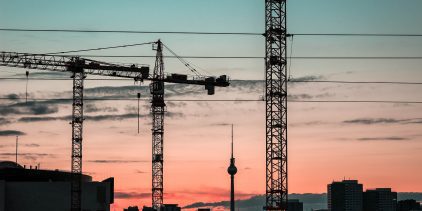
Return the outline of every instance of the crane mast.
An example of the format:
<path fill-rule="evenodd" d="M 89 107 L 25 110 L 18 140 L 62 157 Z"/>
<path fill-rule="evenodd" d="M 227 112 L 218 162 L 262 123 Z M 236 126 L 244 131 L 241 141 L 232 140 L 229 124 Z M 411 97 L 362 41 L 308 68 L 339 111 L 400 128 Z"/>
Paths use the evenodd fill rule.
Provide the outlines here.
<path fill-rule="evenodd" d="M 73 92 L 72 115 L 72 119 L 71 123 L 72 127 L 72 143 L 71 166 L 72 177 L 71 180 L 71 211 L 80 211 L 82 203 L 81 193 L 82 185 L 82 151 L 83 129 L 83 91 L 84 81 L 85 75 L 83 67 L 83 61 L 76 59 L 76 61 L 67 68 L 72 72 L 73 84 Z"/>
<path fill-rule="evenodd" d="M 286 0 L 265 0 L 265 12 L 266 30 L 265 34 L 266 46 L 266 56 L 265 60 L 266 90 L 265 98 L 266 104 L 266 203 L 265 210 L 273 210 L 282 211 L 287 210 L 288 184 L 287 163 L 287 67 L 287 55 L 286 48 L 287 42 L 286 13 Z"/>
<path fill-rule="evenodd" d="M 155 210 L 159 210 L 163 203 L 163 147 L 164 125 L 164 115 L 166 107 L 164 100 L 164 67 L 162 51 L 162 44 L 160 40 L 159 40 L 156 45 L 157 52 L 155 65 L 153 73 L 153 78 L 156 80 L 152 82 L 150 86 L 150 90 L 152 95 L 152 105 L 151 109 L 152 117 L 152 206 Z"/>

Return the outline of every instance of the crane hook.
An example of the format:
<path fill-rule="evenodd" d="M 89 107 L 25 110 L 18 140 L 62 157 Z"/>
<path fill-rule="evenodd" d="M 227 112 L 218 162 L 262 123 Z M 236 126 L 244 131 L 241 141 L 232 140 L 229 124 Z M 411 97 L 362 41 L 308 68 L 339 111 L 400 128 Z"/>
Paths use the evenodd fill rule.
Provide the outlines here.
<path fill-rule="evenodd" d="M 137 115 L 138 121 L 137 119 L 138 127 L 138 135 L 140 132 L 140 121 L 139 123 L 140 119 L 140 100 L 141 94 L 139 91 L 137 94 L 138 103 L 137 107 L 138 105 L 137 110 Z"/>
<path fill-rule="evenodd" d="M 27 103 L 28 95 L 28 84 L 29 76 L 29 72 L 27 69 L 26 74 L 26 82 L 25 97 L 25 103 Z"/>

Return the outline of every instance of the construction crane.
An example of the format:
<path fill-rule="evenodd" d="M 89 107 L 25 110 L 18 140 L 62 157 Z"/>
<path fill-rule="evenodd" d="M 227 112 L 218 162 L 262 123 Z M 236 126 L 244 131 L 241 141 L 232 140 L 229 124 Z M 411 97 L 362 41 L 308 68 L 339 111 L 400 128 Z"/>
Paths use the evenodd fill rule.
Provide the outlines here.
<path fill-rule="evenodd" d="M 265 33 L 266 47 L 265 68 L 266 82 L 266 92 L 265 96 L 266 106 L 266 201 L 265 210 L 273 210 L 282 211 L 287 210 L 288 192 L 287 155 L 287 61 L 287 54 L 286 47 L 287 43 L 286 12 L 286 0 L 265 0 L 265 15 L 266 29 Z"/>
<path fill-rule="evenodd" d="M 165 47 L 180 60 L 186 66 L 194 73 L 198 73 L 196 70 L 189 66 L 189 64 L 178 56 L 170 49 L 166 46 L 163 46 L 162 42 L 159 40 L 156 44 L 154 49 L 157 51 L 155 65 L 153 73 L 153 81 L 150 86 L 150 89 L 152 97 L 151 105 L 152 121 L 152 208 L 158 211 L 163 204 L 163 164 L 164 156 L 163 158 L 164 124 L 164 115 L 166 111 L 166 105 L 164 99 L 164 82 L 168 79 L 182 83 L 187 80 L 187 75 L 175 74 L 168 75 L 166 79 L 164 74 L 163 47 Z M 215 91 L 214 86 L 229 86 L 227 76 L 223 75 L 217 78 L 211 77 L 207 77 L 200 81 L 201 85 L 205 85 L 205 89 L 207 90 L 209 95 L 213 95 Z"/>
<path fill-rule="evenodd" d="M 156 47 L 157 52 L 155 65 L 153 73 L 153 78 L 157 80 L 151 83 L 150 87 L 150 91 L 152 96 L 151 106 L 152 120 L 152 207 L 158 211 L 163 204 L 163 195 L 164 181 L 163 162 L 164 158 L 163 155 L 164 121 L 164 117 L 166 106 L 164 99 L 164 82 L 161 81 L 164 77 L 164 66 L 162 50 L 162 44 L 159 40 Z"/>
<path fill-rule="evenodd" d="M 162 165 L 163 157 L 162 148 L 163 126 L 163 118 L 165 106 L 164 99 L 164 82 L 174 83 L 200 85 L 204 85 L 210 95 L 214 94 L 215 87 L 225 87 L 229 86 L 228 78 L 224 75 L 219 77 L 188 77 L 187 75 L 175 74 L 164 75 L 164 68 L 162 56 L 162 43 L 159 41 L 155 43 L 157 46 L 157 57 L 153 75 L 149 75 L 149 66 L 121 65 L 70 56 L 64 56 L 8 52 L 0 52 L 0 66 L 5 66 L 63 72 L 72 72 L 73 86 L 72 121 L 72 144 L 71 167 L 72 176 L 71 183 L 71 211 L 81 211 L 82 160 L 83 126 L 84 117 L 83 110 L 83 99 L 84 80 L 87 75 L 112 76 L 112 77 L 131 78 L 137 81 L 142 81 L 147 80 L 152 81 L 151 86 L 153 114 L 153 148 L 157 150 L 153 152 L 153 169 L 157 176 L 158 180 L 153 181 L 153 198 L 160 199 L 155 201 L 155 206 L 159 208 L 162 204 L 163 192 L 163 173 Z"/>

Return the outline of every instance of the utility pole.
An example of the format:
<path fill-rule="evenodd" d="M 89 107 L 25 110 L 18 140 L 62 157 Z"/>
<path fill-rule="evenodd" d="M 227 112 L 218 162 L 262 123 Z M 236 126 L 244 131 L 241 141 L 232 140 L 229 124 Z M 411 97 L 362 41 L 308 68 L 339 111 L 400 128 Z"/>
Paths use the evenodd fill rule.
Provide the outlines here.
<path fill-rule="evenodd" d="M 265 0 L 265 13 L 266 29 L 265 33 L 266 43 L 265 73 L 266 77 L 266 92 L 265 96 L 266 106 L 266 205 L 263 210 L 273 210 L 282 211 L 287 210 L 288 185 L 287 162 L 287 67 L 287 47 L 286 4 L 286 0 Z"/>

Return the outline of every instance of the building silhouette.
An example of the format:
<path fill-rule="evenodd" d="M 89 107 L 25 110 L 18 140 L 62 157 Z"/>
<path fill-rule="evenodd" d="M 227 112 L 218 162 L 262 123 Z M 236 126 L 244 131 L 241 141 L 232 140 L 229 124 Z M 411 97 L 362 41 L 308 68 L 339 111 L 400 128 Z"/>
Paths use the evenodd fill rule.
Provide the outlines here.
<path fill-rule="evenodd" d="M 127 208 L 123 210 L 125 211 L 139 211 L 139 208 L 136 206 L 130 206 Z"/>
<path fill-rule="evenodd" d="M 409 211 L 422 210 L 421 204 L 415 200 L 411 199 L 407 199 L 409 200 L 403 200 L 399 201 L 397 207 L 397 211 Z"/>
<path fill-rule="evenodd" d="M 291 211 L 303 211 L 303 203 L 301 202 L 297 199 L 289 199 L 288 202 L 288 209 L 286 210 Z"/>
<path fill-rule="evenodd" d="M 181 208 L 177 205 L 179 204 L 163 204 L 163 206 L 158 210 L 155 209 L 151 207 L 148 207 L 144 206 L 142 210 L 143 211 L 181 211 Z"/>
<path fill-rule="evenodd" d="M 340 182 L 335 182 L 335 181 L 327 186 L 328 204 L 328 210 L 333 211 L 363 211 L 363 188 L 362 184 L 359 184 L 357 180 L 344 180 Z"/>
<path fill-rule="evenodd" d="M 363 194 L 364 207 L 364 211 L 396 211 L 397 209 L 397 193 L 391 191 L 391 188 L 376 188 L 378 189 L 370 190 L 366 190 Z"/>
<path fill-rule="evenodd" d="M 4 161 L 0 163 L 0 211 L 44 211 L 49 210 L 53 211 L 64 210 L 70 210 L 70 201 L 71 173 L 62 171 L 41 170 L 37 168 L 31 169 L 27 169 L 14 162 Z M 110 211 L 110 206 L 114 201 L 114 179 L 110 178 L 100 182 L 92 181 L 92 177 L 87 175 L 82 175 L 82 210 L 93 210 Z"/>

